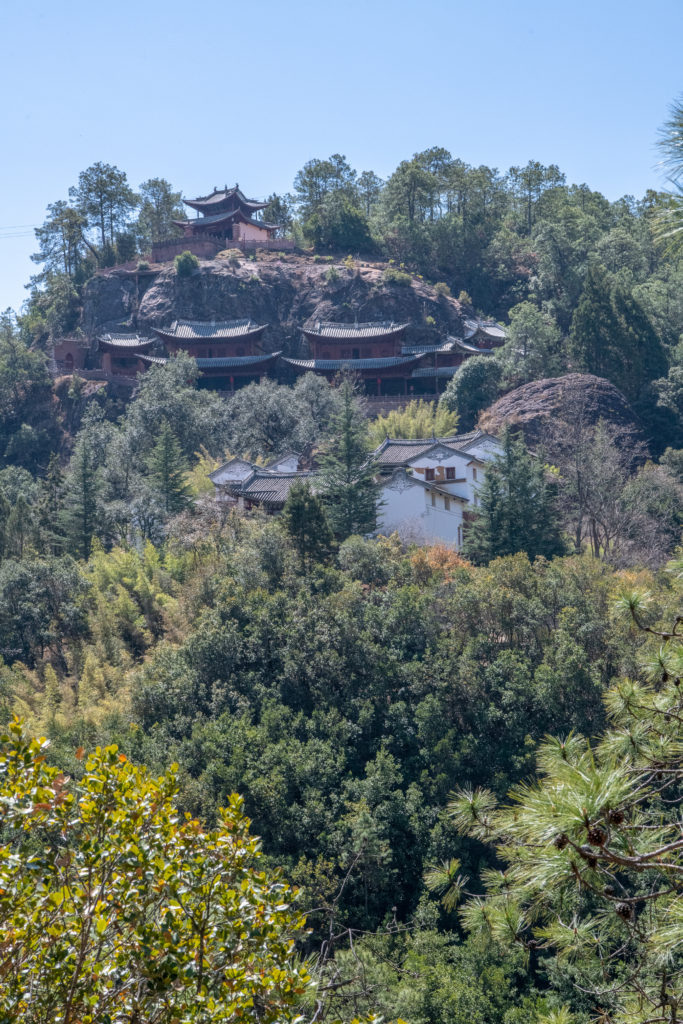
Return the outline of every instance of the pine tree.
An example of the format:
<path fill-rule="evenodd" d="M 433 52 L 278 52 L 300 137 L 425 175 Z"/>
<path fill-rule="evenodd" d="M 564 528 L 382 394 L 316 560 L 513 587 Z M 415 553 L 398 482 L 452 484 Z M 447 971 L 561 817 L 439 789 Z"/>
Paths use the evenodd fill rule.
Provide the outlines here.
<path fill-rule="evenodd" d="M 479 494 L 479 506 L 465 534 L 464 552 L 472 561 L 484 565 L 494 558 L 525 551 L 531 560 L 537 556 L 552 557 L 563 553 L 565 548 L 561 535 L 554 486 L 548 481 L 546 470 L 541 460 L 533 458 L 527 451 L 522 437 L 506 429 L 502 438 L 503 452 L 487 465 L 485 480 Z"/>
<path fill-rule="evenodd" d="M 149 476 L 153 486 L 160 494 L 165 511 L 169 514 L 177 514 L 188 506 L 190 495 L 190 490 L 185 480 L 185 476 L 188 467 L 177 438 L 168 421 L 164 420 L 161 426 L 159 438 L 148 459 Z"/>
<path fill-rule="evenodd" d="M 368 461 L 368 426 L 357 398 L 354 383 L 351 377 L 343 376 L 339 388 L 339 406 L 332 419 L 330 445 L 326 454 L 322 457 L 318 490 L 325 506 L 332 529 L 336 538 L 340 541 L 353 534 L 366 534 L 375 530 L 377 511 L 377 491 L 373 478 L 373 470 Z"/>
<path fill-rule="evenodd" d="M 332 532 L 324 506 L 318 497 L 312 492 L 310 484 L 306 481 L 296 481 L 291 488 L 281 516 L 281 522 L 292 540 L 299 556 L 302 572 L 307 571 L 313 563 L 322 561 L 331 553 L 333 538 Z"/>
<path fill-rule="evenodd" d="M 92 540 L 95 535 L 101 486 L 101 482 L 96 460 L 87 435 L 82 433 L 76 442 L 70 465 L 70 471 L 66 482 L 64 509 L 61 517 L 70 548 L 76 554 L 85 559 L 89 557 Z"/>

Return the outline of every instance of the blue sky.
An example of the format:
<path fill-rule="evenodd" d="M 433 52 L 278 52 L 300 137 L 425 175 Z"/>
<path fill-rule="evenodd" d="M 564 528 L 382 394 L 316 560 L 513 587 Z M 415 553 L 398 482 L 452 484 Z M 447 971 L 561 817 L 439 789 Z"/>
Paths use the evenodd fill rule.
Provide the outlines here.
<path fill-rule="evenodd" d="M 571 182 L 586 183 L 613 199 L 663 185 L 654 143 L 671 101 L 682 92 L 683 0 L 575 0 L 573 4 L 512 0 L 348 0 L 344 2 L 203 0 L 195 4 L 173 0 L 120 0 L 109 4 L 80 0 L 3 0 L 0 20 L 3 42 L 0 120 L 5 157 L 0 166 L 0 308 L 19 306 L 26 296 L 23 286 L 35 269 L 29 258 L 36 245 L 30 229 L 43 221 L 47 203 L 66 197 L 81 170 L 99 159 L 125 169 L 133 187 L 149 177 L 164 176 L 188 197 L 235 182 L 256 198 L 290 189 L 295 173 L 307 159 L 341 151 L 355 168 L 388 176 L 399 161 L 428 146 L 441 145 L 469 163 L 505 168 L 532 159 L 559 164 Z"/>

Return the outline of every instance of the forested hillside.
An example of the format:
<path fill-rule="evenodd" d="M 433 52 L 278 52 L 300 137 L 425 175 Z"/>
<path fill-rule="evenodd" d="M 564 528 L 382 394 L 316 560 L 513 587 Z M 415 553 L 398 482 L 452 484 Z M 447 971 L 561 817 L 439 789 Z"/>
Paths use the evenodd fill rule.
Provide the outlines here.
<path fill-rule="evenodd" d="M 23 719 L 0 742 L 0 786 L 5 844 L 0 872 L 1 1019 L 18 1019 L 40 1000 L 42 1020 L 288 1020 L 335 1021 L 374 1013 L 413 1024 L 496 1024 L 676 1021 L 680 1002 L 681 530 L 683 523 L 683 272 L 680 259 L 680 199 L 660 191 L 613 201 L 533 161 L 502 174 L 433 148 L 402 162 L 386 182 L 337 156 L 304 164 L 287 196 L 271 195 L 266 215 L 299 248 L 291 273 L 241 253 L 183 285 L 177 267 L 154 268 L 156 300 L 168 316 L 181 289 L 208 318 L 223 312 L 211 303 L 237 285 L 262 291 L 253 302 L 276 303 L 268 272 L 289 292 L 274 315 L 292 324 L 306 286 L 348 322 L 355 301 L 399 304 L 406 288 L 420 330 L 437 332 L 476 312 L 506 324 L 507 342 L 496 354 L 466 360 L 439 401 L 373 418 L 349 375 L 334 383 L 307 373 L 291 387 L 264 380 L 227 398 L 198 386 L 197 363 L 185 353 L 145 372 L 127 402 L 102 383 L 50 374 L 50 345 L 66 332 L 93 332 L 99 297 L 120 287 L 96 272 L 125 261 L 146 271 L 151 240 L 171 233 L 181 196 L 161 177 L 133 189 L 122 170 L 99 163 L 87 169 L 38 231 L 38 268 L 25 309 L 3 315 L 0 332 L 0 719 Z M 479 421 L 500 437 L 500 447 L 468 517 L 463 550 L 375 534 L 377 479 L 370 453 L 386 436 L 412 438 L 468 431 Z M 209 474 L 234 455 L 262 464 L 286 451 L 308 452 L 319 473 L 292 490 L 281 516 L 216 500 Z M 130 322 L 146 314 L 138 295 L 129 305 Z"/>

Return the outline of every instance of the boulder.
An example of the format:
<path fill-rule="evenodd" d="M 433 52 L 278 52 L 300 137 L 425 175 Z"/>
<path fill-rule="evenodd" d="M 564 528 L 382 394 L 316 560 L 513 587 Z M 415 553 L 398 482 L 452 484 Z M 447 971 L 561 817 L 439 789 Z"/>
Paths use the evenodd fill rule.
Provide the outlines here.
<path fill-rule="evenodd" d="M 616 437 L 631 447 L 644 440 L 640 424 L 622 393 L 609 380 L 588 374 L 571 373 L 564 376 L 533 381 L 517 388 L 500 398 L 480 415 L 478 426 L 487 432 L 495 435 L 499 434 L 504 426 L 517 426 L 522 430 L 527 444 L 532 449 L 542 443 L 551 425 L 559 421 L 573 422 L 579 414 L 589 428 L 602 420 L 613 428 Z"/>

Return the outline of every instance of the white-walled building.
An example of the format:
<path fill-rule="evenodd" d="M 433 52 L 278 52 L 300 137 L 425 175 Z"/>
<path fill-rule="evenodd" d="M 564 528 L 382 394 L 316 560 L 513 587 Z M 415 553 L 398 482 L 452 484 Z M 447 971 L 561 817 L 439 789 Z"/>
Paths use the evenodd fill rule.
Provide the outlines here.
<path fill-rule="evenodd" d="M 445 542 L 458 550 L 462 547 L 468 512 L 478 506 L 478 492 L 485 478 L 486 464 L 502 449 L 497 439 L 480 431 L 448 438 L 409 440 L 387 438 L 375 451 L 373 458 L 378 468 L 380 485 L 378 524 L 378 532 L 387 535 L 397 531 L 403 538 L 420 543 Z"/>

